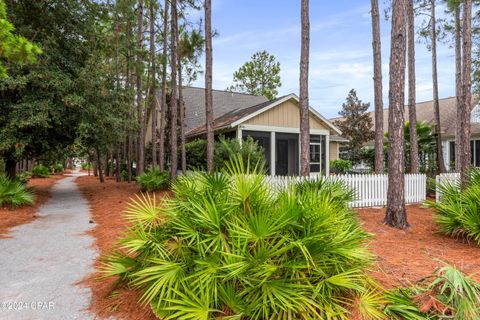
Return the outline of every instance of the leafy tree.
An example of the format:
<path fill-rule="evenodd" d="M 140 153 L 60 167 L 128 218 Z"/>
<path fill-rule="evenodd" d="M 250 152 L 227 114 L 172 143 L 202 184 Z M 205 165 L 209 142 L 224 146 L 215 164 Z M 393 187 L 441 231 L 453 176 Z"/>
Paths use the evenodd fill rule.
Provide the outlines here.
<path fill-rule="evenodd" d="M 372 120 L 367 111 L 370 107 L 370 103 L 364 103 L 358 98 L 355 90 L 351 89 L 346 99 L 346 101 L 342 106 L 342 110 L 338 113 L 344 118 L 335 122 L 335 123 L 342 132 L 343 136 L 349 139 L 347 150 L 348 152 L 348 159 L 352 161 L 354 164 L 360 162 L 362 159 L 362 148 L 364 144 L 374 138 L 374 133 L 372 130 L 373 125 Z"/>
<path fill-rule="evenodd" d="M 39 56 L 36 64 L 12 65 L 8 68 L 11 77 L 0 79 L 0 155 L 6 159 L 6 170 L 11 178 L 16 175 L 15 164 L 18 159 L 35 158 L 49 152 L 61 153 L 74 142 L 79 121 L 80 109 L 75 107 L 82 95 L 75 86 L 75 82 L 90 56 L 93 44 L 92 38 L 100 31 L 96 28 L 98 20 L 105 19 L 105 7 L 95 2 L 67 0 L 58 5 L 56 1 L 46 0 L 31 1 L 27 0 L 7 1 L 10 22 L 17 26 L 16 31 L 26 39 L 33 39 L 43 50 L 43 54 Z"/>
<path fill-rule="evenodd" d="M 260 51 L 253 54 L 250 61 L 241 66 L 238 71 L 234 72 L 234 85 L 230 86 L 227 90 L 238 92 L 242 92 L 257 95 L 264 96 L 270 100 L 275 99 L 278 94 L 278 89 L 281 85 L 280 72 L 280 63 L 276 59 L 274 55 L 270 54 L 266 51 Z"/>
<path fill-rule="evenodd" d="M 0 0 L 0 77 L 5 77 L 7 74 L 7 70 L 4 64 L 4 60 L 8 63 L 15 63 L 34 62 L 37 55 L 41 53 L 42 51 L 37 45 L 33 44 L 23 37 L 13 33 L 14 27 L 7 19 L 6 6 L 4 1 Z"/>

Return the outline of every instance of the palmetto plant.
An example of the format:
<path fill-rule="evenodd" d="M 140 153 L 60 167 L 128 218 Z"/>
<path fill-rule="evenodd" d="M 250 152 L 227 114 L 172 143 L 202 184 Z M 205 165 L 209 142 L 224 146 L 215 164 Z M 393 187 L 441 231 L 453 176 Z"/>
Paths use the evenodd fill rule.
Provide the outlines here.
<path fill-rule="evenodd" d="M 386 294 L 386 298 L 388 302 L 385 309 L 385 313 L 389 319 L 436 320 L 456 319 L 457 320 L 475 320 L 480 319 L 480 284 L 472 280 L 471 277 L 463 275 L 459 270 L 450 265 L 446 265 L 437 271 L 432 280 L 428 279 L 430 283 L 421 283 L 414 287 L 406 289 L 397 289 Z"/>
<path fill-rule="evenodd" d="M 34 196 L 32 191 L 23 183 L 19 181 L 13 181 L 3 176 L 0 176 L 0 207 L 4 205 L 10 205 L 14 208 L 26 204 L 32 204 L 34 201 Z"/>
<path fill-rule="evenodd" d="M 305 185 L 292 185 L 280 191 L 272 189 L 259 168 L 243 168 L 242 161 L 238 161 L 223 172 L 210 175 L 198 172 L 180 178 L 171 186 L 175 197 L 155 206 L 147 198 L 132 204 L 128 210 L 129 218 L 133 223 L 129 236 L 121 240 L 119 251 L 107 258 L 104 268 L 105 276 L 117 276 L 128 283 L 141 287 L 144 292 L 142 301 L 150 304 L 155 313 L 163 319 L 348 319 L 350 306 L 361 298 L 361 310 L 370 320 L 382 317 L 376 308 L 378 299 L 370 291 L 370 281 L 364 269 L 371 264 L 372 257 L 364 241 L 368 237 L 338 192 L 350 192 L 335 183 L 321 183 Z"/>
<path fill-rule="evenodd" d="M 152 169 L 147 171 L 143 173 L 137 177 L 137 181 L 142 191 L 155 191 L 159 190 L 166 189 L 170 186 L 171 178 L 170 173 L 163 171 L 157 168 Z"/>
<path fill-rule="evenodd" d="M 457 237 L 466 238 L 474 241 L 480 246 L 480 170 L 476 169 L 471 172 L 471 178 L 468 187 L 461 191 L 458 183 L 448 183 L 438 186 L 442 196 L 440 202 L 434 202 L 430 201 L 426 204 L 436 210 L 435 220 L 445 234 Z"/>

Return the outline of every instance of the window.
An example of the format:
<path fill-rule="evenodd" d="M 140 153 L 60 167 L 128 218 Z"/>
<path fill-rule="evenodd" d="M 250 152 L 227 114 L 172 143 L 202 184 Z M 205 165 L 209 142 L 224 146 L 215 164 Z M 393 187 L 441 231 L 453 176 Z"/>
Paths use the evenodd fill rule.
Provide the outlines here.
<path fill-rule="evenodd" d="M 480 167 L 480 140 L 476 140 L 476 142 L 475 146 L 476 146 L 474 150 L 472 150 L 472 155 L 474 152 L 475 156 L 475 165 L 476 167 Z"/>
<path fill-rule="evenodd" d="M 325 136 L 317 135 L 310 135 L 310 172 L 314 173 L 318 173 L 322 172 L 325 168 Z"/>
<path fill-rule="evenodd" d="M 480 105 L 478 105 L 474 107 L 474 108 L 471 112 L 471 122 L 474 123 L 480 123 Z"/>

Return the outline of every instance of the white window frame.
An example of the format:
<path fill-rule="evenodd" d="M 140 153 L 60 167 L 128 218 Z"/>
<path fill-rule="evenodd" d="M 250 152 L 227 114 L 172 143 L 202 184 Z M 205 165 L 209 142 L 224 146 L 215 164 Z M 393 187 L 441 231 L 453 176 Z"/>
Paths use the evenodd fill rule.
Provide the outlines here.
<path fill-rule="evenodd" d="M 471 123 L 480 123 L 480 105 L 476 105 L 471 112 Z"/>
<path fill-rule="evenodd" d="M 322 165 L 322 145 L 321 141 L 322 139 L 322 135 L 320 135 L 320 142 L 310 142 L 310 146 L 315 145 L 319 147 L 319 162 L 313 162 L 310 158 L 310 168 L 313 163 L 314 164 L 318 164 L 319 166 L 319 171 L 313 171 L 310 169 L 310 172 L 313 173 L 321 173 Z M 309 149 L 309 156 L 311 156 L 311 152 Z"/>

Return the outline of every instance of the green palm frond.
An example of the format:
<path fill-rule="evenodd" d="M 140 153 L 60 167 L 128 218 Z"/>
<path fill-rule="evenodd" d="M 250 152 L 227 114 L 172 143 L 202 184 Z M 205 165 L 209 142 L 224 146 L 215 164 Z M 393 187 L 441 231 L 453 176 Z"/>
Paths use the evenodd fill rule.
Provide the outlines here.
<path fill-rule="evenodd" d="M 0 176 L 0 207 L 4 205 L 9 205 L 14 208 L 24 205 L 33 204 L 34 202 L 34 194 L 32 189 L 27 188 L 24 184 L 19 181 L 13 181 L 3 176 Z"/>

